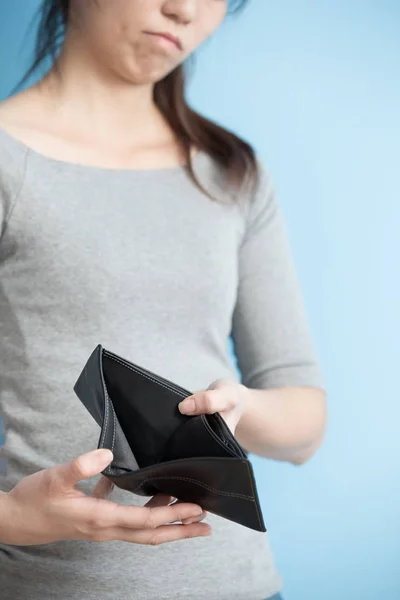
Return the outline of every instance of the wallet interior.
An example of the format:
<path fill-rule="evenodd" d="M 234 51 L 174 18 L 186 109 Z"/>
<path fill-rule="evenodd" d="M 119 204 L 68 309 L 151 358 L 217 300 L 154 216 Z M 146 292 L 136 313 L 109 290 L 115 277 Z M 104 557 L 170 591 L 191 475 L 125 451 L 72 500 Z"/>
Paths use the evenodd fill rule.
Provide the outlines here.
<path fill-rule="evenodd" d="M 211 435 L 213 440 L 213 456 L 247 456 L 232 437 L 223 420 L 219 415 L 186 416 L 180 413 L 178 406 L 180 401 L 192 394 L 188 391 L 137 366 L 126 362 L 104 350 L 102 365 L 105 386 L 116 416 L 139 468 L 143 468 L 162 462 L 184 458 L 191 458 L 204 455 L 205 437 Z M 163 387 L 163 402 L 154 391 L 154 382 Z"/>

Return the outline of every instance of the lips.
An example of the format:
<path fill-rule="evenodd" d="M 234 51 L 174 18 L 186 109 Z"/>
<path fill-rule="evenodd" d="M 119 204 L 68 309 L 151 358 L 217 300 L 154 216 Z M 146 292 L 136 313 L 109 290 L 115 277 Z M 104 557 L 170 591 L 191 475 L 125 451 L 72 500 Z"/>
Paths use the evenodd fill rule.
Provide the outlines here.
<path fill-rule="evenodd" d="M 165 39 L 173 44 L 181 51 L 183 50 L 183 46 L 181 40 L 176 36 L 167 32 L 150 32 L 146 31 L 145 33 L 152 36 Z"/>

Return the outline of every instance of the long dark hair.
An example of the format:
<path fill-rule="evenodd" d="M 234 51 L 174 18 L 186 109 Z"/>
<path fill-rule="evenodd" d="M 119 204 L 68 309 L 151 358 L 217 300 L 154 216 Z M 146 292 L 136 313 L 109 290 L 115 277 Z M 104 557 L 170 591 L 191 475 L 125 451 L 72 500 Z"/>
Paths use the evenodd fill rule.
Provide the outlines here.
<path fill-rule="evenodd" d="M 243 183 L 256 184 L 258 177 L 257 161 L 253 148 L 245 141 L 226 129 L 199 114 L 190 107 L 185 96 L 185 69 L 182 64 L 154 86 L 154 102 L 169 124 L 183 148 L 190 175 L 197 186 L 207 193 L 198 179 L 194 171 L 191 153 L 193 147 L 208 154 L 226 174 L 226 181 L 229 186 L 241 187 Z M 18 86 L 24 84 L 41 65 L 50 59 L 53 67 L 55 63 L 64 38 L 65 31 L 69 23 L 70 13 L 70 0 L 42 0 L 38 15 L 39 19 L 33 63 Z M 249 0 L 230 0 L 230 12 L 238 12 Z"/>

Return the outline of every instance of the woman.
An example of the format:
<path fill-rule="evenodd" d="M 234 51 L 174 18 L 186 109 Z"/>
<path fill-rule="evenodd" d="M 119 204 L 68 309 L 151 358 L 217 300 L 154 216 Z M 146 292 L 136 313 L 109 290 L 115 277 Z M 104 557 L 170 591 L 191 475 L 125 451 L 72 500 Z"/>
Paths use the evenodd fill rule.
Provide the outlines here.
<path fill-rule="evenodd" d="M 184 98 L 183 61 L 219 27 L 230 7 L 224 0 L 48 0 L 44 1 L 35 67 L 54 52 L 60 24 L 65 31 L 61 51 L 43 79 L 0 105 L 1 244 L 0 248 L 1 410 L 8 430 L 4 450 L 8 471 L 0 486 L 0 587 L 3 600 L 215 599 L 262 600 L 280 593 L 281 583 L 265 536 L 209 514 L 206 525 L 201 507 L 157 496 L 145 507 L 139 498 L 116 489 L 110 490 L 105 480 L 97 477 L 111 460 L 109 451 L 94 451 L 98 434 L 96 426 L 71 389 L 88 355 L 97 343 L 196 392 L 179 407 L 187 415 L 220 412 L 246 450 L 264 457 L 300 465 L 312 456 L 322 441 L 325 419 L 325 402 L 283 224 L 270 178 L 245 142 L 190 110 Z M 231 334 L 243 378 L 239 381 L 226 349 Z"/>

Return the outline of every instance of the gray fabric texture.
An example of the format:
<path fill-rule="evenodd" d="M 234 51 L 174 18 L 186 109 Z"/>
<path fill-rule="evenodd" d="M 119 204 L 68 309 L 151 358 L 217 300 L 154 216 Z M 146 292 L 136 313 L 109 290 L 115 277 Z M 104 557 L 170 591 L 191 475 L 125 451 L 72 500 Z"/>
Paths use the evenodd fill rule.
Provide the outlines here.
<path fill-rule="evenodd" d="M 264 168 L 259 190 L 253 195 L 245 194 L 234 204 L 227 194 L 222 202 L 213 202 L 194 185 L 183 167 L 145 171 L 105 169 L 67 163 L 43 156 L 0 129 L 0 357 L 0 410 L 5 420 L 6 439 L 3 451 L 8 473 L 0 479 L 0 490 L 8 491 L 27 474 L 67 461 L 97 446 L 99 428 L 71 390 L 92 349 L 98 344 L 192 390 L 204 389 L 218 377 L 239 378 L 227 347 L 232 333 L 244 384 L 256 388 L 305 385 L 317 386 L 321 383 L 284 225 L 270 176 Z M 152 548 L 118 543 L 65 542 L 33 547 L 0 547 L 0 587 L 2 600 L 123 600 L 211 599 L 260 600 L 278 593 L 282 586 L 266 536 L 210 515 L 214 536 Z M 196 174 L 211 192 L 221 192 L 219 170 L 205 154 L 198 154 L 195 159 Z M 113 499 L 124 504 L 142 504 L 146 500 L 115 489 Z M 94 480 L 81 485 L 89 493 L 95 484 Z"/>

